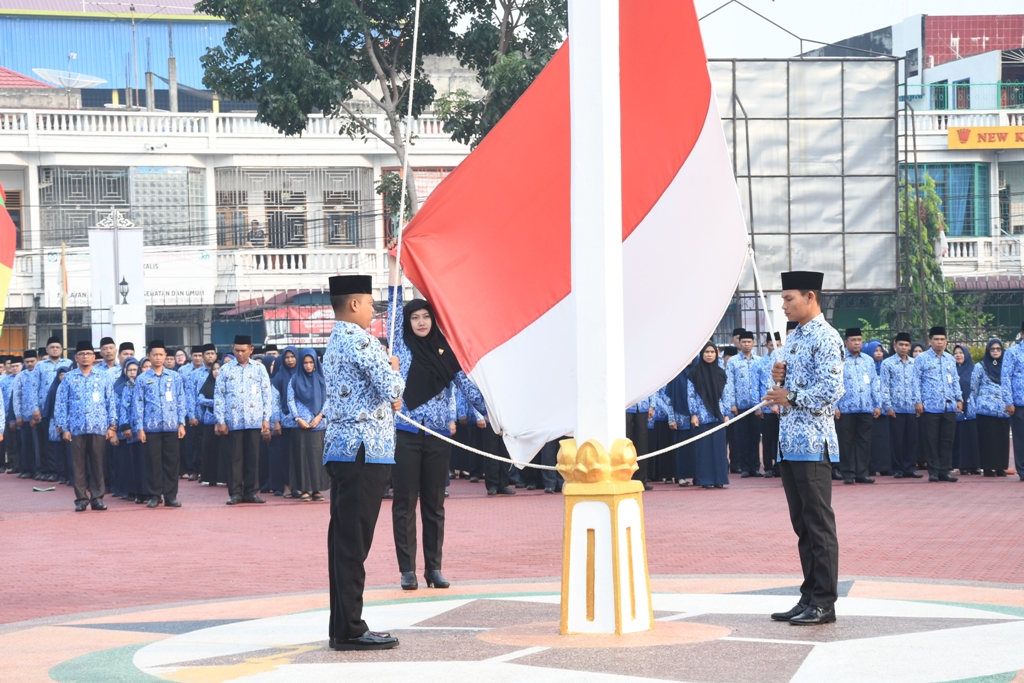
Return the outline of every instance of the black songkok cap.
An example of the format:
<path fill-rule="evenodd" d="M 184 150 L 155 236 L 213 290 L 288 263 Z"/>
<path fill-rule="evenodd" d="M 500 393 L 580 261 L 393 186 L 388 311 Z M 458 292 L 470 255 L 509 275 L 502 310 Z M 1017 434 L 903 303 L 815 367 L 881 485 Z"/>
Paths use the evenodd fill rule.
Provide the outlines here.
<path fill-rule="evenodd" d="M 191 349 L 191 354 L 202 353 L 204 349 L 204 346 L 200 345 L 194 345 Z"/>
<path fill-rule="evenodd" d="M 240 345 L 252 345 L 252 337 L 249 335 L 242 335 L 240 334 L 235 336 L 233 344 Z"/>
<path fill-rule="evenodd" d="M 47 355 L 47 352 L 45 347 L 40 347 L 37 349 L 37 353 L 38 357 L 42 357 Z"/>
<path fill-rule="evenodd" d="M 857 327 L 848 327 L 845 332 L 845 338 L 847 339 L 858 336 L 863 336 L 861 328 Z"/>
<path fill-rule="evenodd" d="M 79 340 L 76 345 L 76 353 L 83 351 L 88 351 L 93 352 L 94 348 L 91 340 Z"/>
<path fill-rule="evenodd" d="M 54 343 L 62 344 L 62 340 L 56 336 L 52 336 L 47 339 L 46 346 L 48 346 Z"/>
<path fill-rule="evenodd" d="M 772 342 L 772 333 L 766 333 L 765 338 L 765 344 Z M 781 336 L 779 332 L 774 332 L 774 339 L 777 343 L 781 341 Z"/>
<path fill-rule="evenodd" d="M 330 296 L 348 295 L 357 294 L 372 294 L 372 277 L 368 275 L 341 275 L 329 277 Z"/>
<path fill-rule="evenodd" d="M 793 271 L 781 273 L 781 278 L 782 290 L 821 290 L 823 282 L 824 274 L 820 272 L 810 271 Z"/>
<path fill-rule="evenodd" d="M 739 339 L 742 340 L 747 339 L 754 340 L 754 332 L 747 330 L 743 330 L 739 335 Z"/>
<path fill-rule="evenodd" d="M 119 347 L 119 353 L 128 350 L 135 351 L 134 343 L 130 342 L 122 342 Z"/>
<path fill-rule="evenodd" d="M 929 338 L 936 336 L 947 336 L 947 332 L 945 327 L 941 326 L 934 326 L 929 331 Z"/>
<path fill-rule="evenodd" d="M 738 349 L 734 346 L 725 346 L 721 353 L 725 357 L 729 357 L 737 355 L 739 353 Z"/>
<path fill-rule="evenodd" d="M 786 331 L 788 332 L 794 330 L 798 326 L 798 322 L 796 321 L 787 321 Z"/>
<path fill-rule="evenodd" d="M 906 342 L 910 343 L 912 340 L 910 334 L 905 332 L 901 332 L 896 335 L 894 339 L 894 343 L 897 342 Z"/>
<path fill-rule="evenodd" d="M 23 357 L 21 356 L 11 356 L 9 357 L 12 363 L 19 363 L 23 362 Z"/>
<path fill-rule="evenodd" d="M 149 341 L 147 347 L 150 352 L 156 349 L 162 349 L 166 351 L 166 346 L 163 340 L 159 339 L 154 339 Z"/>
<path fill-rule="evenodd" d="M 110 337 L 103 337 L 100 341 L 100 347 L 110 344 L 111 345 L 115 344 L 114 338 Z"/>
<path fill-rule="evenodd" d="M 263 347 L 263 349 L 264 353 L 272 351 L 278 351 L 278 348 L 276 344 L 268 344 Z"/>
<path fill-rule="evenodd" d="M 27 349 L 24 353 L 24 359 L 34 358 L 38 358 L 38 352 L 34 349 Z"/>
<path fill-rule="evenodd" d="M 200 347 L 202 352 L 204 353 L 208 351 L 216 351 L 216 347 L 213 343 L 209 343 Z"/>
<path fill-rule="evenodd" d="M 745 329 L 741 327 L 736 327 L 738 328 L 734 328 L 732 332 L 732 336 L 740 336 L 745 330 Z"/>

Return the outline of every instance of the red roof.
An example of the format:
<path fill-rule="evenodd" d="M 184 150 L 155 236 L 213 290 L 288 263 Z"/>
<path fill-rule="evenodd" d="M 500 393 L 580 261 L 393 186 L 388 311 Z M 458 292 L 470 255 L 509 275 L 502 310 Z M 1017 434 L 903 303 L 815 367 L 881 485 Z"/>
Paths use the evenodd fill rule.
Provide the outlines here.
<path fill-rule="evenodd" d="M 23 75 L 19 73 L 0 66 L 0 88 L 52 88 L 53 86 L 29 77 Z"/>

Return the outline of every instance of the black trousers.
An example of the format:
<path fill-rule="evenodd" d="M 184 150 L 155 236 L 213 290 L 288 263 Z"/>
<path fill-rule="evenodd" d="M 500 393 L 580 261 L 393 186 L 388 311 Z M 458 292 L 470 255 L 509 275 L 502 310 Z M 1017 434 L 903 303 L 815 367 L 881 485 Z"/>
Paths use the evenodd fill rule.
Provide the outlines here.
<path fill-rule="evenodd" d="M 181 444 L 182 450 L 181 474 L 198 474 L 200 469 L 201 464 L 203 435 L 203 425 L 193 426 L 186 424 L 186 435 Z"/>
<path fill-rule="evenodd" d="M 484 474 L 485 484 L 488 489 L 493 488 L 500 490 L 510 485 L 510 464 L 489 458 L 484 458 Z M 489 427 L 480 430 L 482 441 L 482 450 L 504 458 L 509 457 L 503 438 L 497 434 Z"/>
<path fill-rule="evenodd" d="M 779 474 L 779 470 L 777 461 L 779 442 L 779 438 L 780 416 L 771 412 L 764 413 L 761 422 L 762 444 L 762 448 L 764 467 L 766 472 L 772 470 L 775 474 Z"/>
<path fill-rule="evenodd" d="M 937 476 L 941 474 L 947 474 L 952 468 L 952 454 L 956 425 L 956 416 L 955 412 L 933 413 L 924 412 L 919 419 L 919 432 L 920 452 L 926 459 L 930 476 Z"/>
<path fill-rule="evenodd" d="M 6 468 L 12 470 L 18 469 L 18 458 L 20 442 L 20 437 L 19 430 L 9 422 L 5 427 L 3 445 L 3 449 L 6 454 Z"/>
<path fill-rule="evenodd" d="M 163 495 L 165 499 L 176 499 L 178 490 L 180 446 L 177 432 L 150 432 L 146 432 L 145 454 L 148 491 L 151 497 Z"/>
<path fill-rule="evenodd" d="M 1013 433 L 1014 437 L 1012 441 L 1014 456 L 1015 470 L 1020 479 L 1024 482 L 1024 406 L 1019 405 L 1015 405 L 1015 413 L 1010 418 L 1011 429 Z"/>
<path fill-rule="evenodd" d="M 363 596 L 365 581 L 365 562 L 371 546 L 382 499 L 381 492 L 391 473 L 391 465 L 369 464 L 365 462 L 365 449 L 361 446 L 354 462 L 328 462 L 326 467 L 330 480 L 330 522 L 328 532 L 328 548 L 330 595 L 329 638 L 339 640 L 359 636 L 369 630 L 362 618 Z"/>
<path fill-rule="evenodd" d="M 893 465 L 893 471 L 908 474 L 915 472 L 917 454 L 919 419 L 913 414 L 904 414 L 898 413 L 893 417 L 888 417 L 890 429 L 890 437 Z"/>
<path fill-rule="evenodd" d="M 42 474 L 47 475 L 56 474 L 58 466 L 56 460 L 56 449 L 52 447 L 48 437 L 49 433 L 50 419 L 42 419 L 37 429 L 37 438 L 41 440 L 40 449 L 41 453 L 40 462 L 40 470 Z"/>
<path fill-rule="evenodd" d="M 632 441 L 638 456 L 648 454 L 648 416 L 647 411 L 633 413 L 625 412 L 626 424 L 626 438 Z M 637 462 L 639 469 L 633 473 L 632 479 L 644 482 L 648 481 L 648 459 Z"/>
<path fill-rule="evenodd" d="M 873 415 L 869 413 L 842 413 L 837 423 L 840 455 L 840 468 L 844 479 L 865 478 L 869 476 L 869 468 L 873 422 Z"/>
<path fill-rule="evenodd" d="M 36 474 L 35 429 L 31 428 L 26 421 L 22 427 L 18 429 L 20 441 L 19 448 L 19 471 L 23 473 Z"/>
<path fill-rule="evenodd" d="M 736 443 L 738 450 L 738 462 L 741 470 L 753 474 L 759 473 L 760 467 L 760 456 L 759 452 L 761 432 L 761 421 L 752 415 L 736 422 L 734 426 Z M 740 409 L 741 413 L 746 409 Z"/>
<path fill-rule="evenodd" d="M 838 543 L 834 512 L 831 506 L 832 490 L 831 469 L 826 446 L 826 452 L 822 461 L 807 462 L 783 460 L 780 465 L 783 484 L 786 495 L 793 529 L 798 538 L 798 549 L 804 578 L 801 588 L 801 602 L 825 609 L 831 609 L 838 597 Z"/>
<path fill-rule="evenodd" d="M 261 444 L 261 429 L 232 430 L 223 438 L 222 447 L 229 449 L 231 466 L 230 495 L 246 497 L 255 494 L 258 484 L 258 472 Z"/>
<path fill-rule="evenodd" d="M 423 551 L 426 570 L 441 570 L 444 530 L 444 493 L 448 470 L 449 448 L 445 442 L 424 433 L 414 433 L 398 429 L 396 436 L 395 463 L 392 472 L 394 495 L 392 506 L 393 531 L 398 563 L 401 572 L 414 572 L 416 568 L 417 540 L 416 507 L 418 495 L 423 531 Z"/>
<path fill-rule="evenodd" d="M 72 450 L 73 484 L 76 502 L 93 499 L 102 499 L 105 493 L 104 470 L 104 458 L 107 443 L 103 435 L 89 435 L 73 436 L 71 444 Z"/>
<path fill-rule="evenodd" d="M 1010 420 L 1006 418 L 1000 418 L 984 415 L 977 415 L 977 426 L 981 468 L 990 471 L 1006 471 L 1009 459 L 1010 441 L 1009 443 Z"/>
<path fill-rule="evenodd" d="M 215 434 L 215 425 L 205 425 L 201 425 L 202 433 L 202 455 L 200 465 L 200 480 L 205 483 L 212 484 L 218 483 L 218 462 L 221 437 Z"/>

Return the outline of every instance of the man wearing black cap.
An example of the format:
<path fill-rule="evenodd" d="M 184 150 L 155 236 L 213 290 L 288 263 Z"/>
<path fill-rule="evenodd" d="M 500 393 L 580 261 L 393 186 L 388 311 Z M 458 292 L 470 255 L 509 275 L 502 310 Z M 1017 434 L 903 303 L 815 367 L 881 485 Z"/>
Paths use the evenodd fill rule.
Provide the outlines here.
<path fill-rule="evenodd" d="M 253 348 L 250 335 L 236 335 L 232 351 L 236 362 L 224 365 L 217 376 L 214 397 L 215 430 L 218 435 L 226 437 L 223 443 L 231 455 L 231 490 L 228 505 L 243 503 L 265 503 L 257 494 L 260 439 L 271 440 L 270 423 L 273 411 L 273 398 L 269 376 L 264 365 L 251 359 Z"/>
<path fill-rule="evenodd" d="M 42 418 L 42 409 L 45 405 L 48 393 L 59 369 L 71 367 L 70 359 L 62 359 L 63 347 L 60 339 L 52 335 L 48 340 L 45 348 L 46 356 L 38 361 L 35 366 L 37 395 L 31 421 L 38 425 L 35 438 L 40 457 L 41 471 L 36 473 L 41 481 L 56 481 L 58 466 L 58 445 L 48 439 L 50 419 Z"/>
<path fill-rule="evenodd" d="M 81 512 L 90 504 L 93 510 L 106 510 L 102 500 L 105 493 L 104 462 L 107 441 L 116 446 L 118 442 L 116 433 L 118 421 L 116 404 L 111 382 L 105 374 L 94 370 L 95 356 L 91 341 L 78 341 L 75 356 L 77 367 L 66 374 L 57 391 L 53 418 L 64 442 L 71 443 L 72 464 L 76 511 Z"/>
<path fill-rule="evenodd" d="M 1015 468 L 1020 480 L 1024 482 L 1024 322 L 1021 323 L 1021 340 L 1005 352 L 1001 388 L 1003 401 L 1010 416 L 1011 426 L 1014 436 L 1013 445 Z"/>
<path fill-rule="evenodd" d="M 732 331 L 731 340 L 731 345 L 738 348 L 741 334 L 746 330 L 741 327 L 737 327 Z"/>
<path fill-rule="evenodd" d="M 135 348 L 133 342 L 122 342 L 119 346 L 117 360 L 119 366 L 121 366 L 126 358 L 135 356 Z"/>
<path fill-rule="evenodd" d="M 752 353 L 755 341 L 753 332 L 744 329 L 739 336 L 738 354 L 730 359 L 726 367 L 728 377 L 731 383 L 733 400 L 731 411 L 734 416 L 752 407 L 761 401 L 758 391 L 757 370 L 760 359 Z M 734 426 L 736 443 L 738 449 L 737 458 L 743 478 L 763 476 L 760 471 L 759 447 L 760 443 L 760 420 L 748 418 L 737 422 Z"/>
<path fill-rule="evenodd" d="M 202 458 L 203 434 L 203 425 L 200 424 L 197 400 L 199 389 L 209 373 L 205 371 L 203 344 L 191 347 L 190 364 L 182 368 L 183 382 L 186 404 L 186 435 L 184 443 L 185 469 L 189 475 L 189 481 L 196 481 L 199 477 Z"/>
<path fill-rule="evenodd" d="M 148 509 L 158 508 L 162 496 L 165 507 L 181 507 L 177 499 L 180 455 L 179 440 L 185 437 L 185 403 L 181 378 L 176 371 L 165 369 L 166 348 L 163 340 L 151 340 L 148 345 L 148 357 L 152 364 L 150 368 L 136 378 L 132 399 L 133 428 L 144 447 L 149 494 Z"/>
<path fill-rule="evenodd" d="M 121 370 L 117 353 L 117 345 L 112 337 L 102 337 L 100 343 L 100 356 L 101 360 L 94 365 L 94 371 L 108 373 L 107 378 L 112 382 L 118 378 Z"/>
<path fill-rule="evenodd" d="M 13 406 L 14 382 L 22 367 L 22 358 L 18 356 L 9 356 L 10 363 L 6 374 L 0 384 L 2 391 L 5 415 L 4 436 L 4 443 L 7 459 L 7 473 L 18 473 L 18 460 L 20 448 L 20 432 L 16 425 Z"/>
<path fill-rule="evenodd" d="M 835 408 L 840 452 L 840 467 L 844 484 L 872 484 L 875 480 L 869 476 L 868 466 L 870 461 L 873 420 L 880 416 L 882 404 L 880 386 L 873 358 L 860 352 L 863 345 L 862 332 L 859 327 L 849 327 L 845 333 L 846 353 L 844 363 L 844 394 Z"/>
<path fill-rule="evenodd" d="M 781 475 L 777 461 L 779 428 L 779 406 L 762 406 L 756 414 L 761 421 L 762 451 L 765 478 L 770 478 Z M 765 335 L 765 345 L 767 354 L 760 359 L 755 371 L 757 380 L 756 395 L 759 401 L 773 385 L 771 374 L 774 363 L 781 360 L 780 351 L 781 335 L 775 331 L 773 340 L 771 332 Z"/>
<path fill-rule="evenodd" d="M 266 344 L 263 348 L 263 354 L 266 356 L 275 357 L 275 358 L 279 356 L 279 352 L 278 348 L 276 344 Z"/>
<path fill-rule="evenodd" d="M 899 332 L 894 339 L 895 354 L 882 361 L 880 379 L 882 394 L 888 405 L 887 415 L 890 425 L 890 440 L 892 453 L 894 478 L 922 478 L 915 469 L 918 438 L 918 427 L 915 406 L 921 401 L 914 368 L 915 359 L 910 357 L 911 337 L 907 332 Z"/>
<path fill-rule="evenodd" d="M 35 368 L 38 358 L 37 349 L 27 349 L 24 353 L 23 370 L 17 375 L 13 386 L 12 407 L 20 438 L 19 451 L 19 478 L 33 478 L 37 475 L 38 467 L 36 445 L 36 433 L 33 414 L 37 409 L 38 394 L 37 375 Z"/>
<path fill-rule="evenodd" d="M 336 276 L 329 279 L 331 299 L 336 321 L 324 355 L 324 371 L 328 397 L 322 411 L 327 421 L 324 462 L 331 480 L 331 518 L 328 534 L 328 546 L 331 610 L 329 628 L 330 647 L 341 650 L 389 649 L 398 646 L 398 640 L 389 634 L 371 632 L 362 617 L 363 591 L 365 580 L 365 561 L 370 549 L 384 489 L 394 460 L 396 434 L 394 412 L 400 409 L 405 386 L 396 357 L 389 359 L 381 344 L 366 332 L 373 318 L 372 279 L 368 276 Z"/>
<path fill-rule="evenodd" d="M 843 377 L 844 351 L 841 339 L 821 313 L 822 272 L 795 271 L 782 274 L 783 309 L 788 319 L 800 323 L 787 338 L 780 355 L 782 360 L 774 365 L 772 375 L 776 385 L 768 391 L 765 400 L 780 407 L 780 468 L 793 528 L 798 538 L 798 548 L 804 576 L 800 601 L 790 611 L 771 614 L 772 619 L 798 625 L 813 625 L 834 622 L 836 617 L 834 607 L 838 594 L 838 543 L 832 502 L 831 463 L 838 459 L 838 446 L 833 412 L 844 392 Z"/>
<path fill-rule="evenodd" d="M 919 443 L 922 453 L 927 460 L 930 482 L 957 482 L 957 477 L 951 475 L 952 463 L 952 453 L 956 424 L 956 414 L 963 411 L 963 401 L 955 359 L 945 351 L 947 340 L 945 327 L 935 326 L 929 332 L 929 350 L 921 353 L 914 361 L 914 372 L 920 400 L 914 407 L 919 420 Z"/>

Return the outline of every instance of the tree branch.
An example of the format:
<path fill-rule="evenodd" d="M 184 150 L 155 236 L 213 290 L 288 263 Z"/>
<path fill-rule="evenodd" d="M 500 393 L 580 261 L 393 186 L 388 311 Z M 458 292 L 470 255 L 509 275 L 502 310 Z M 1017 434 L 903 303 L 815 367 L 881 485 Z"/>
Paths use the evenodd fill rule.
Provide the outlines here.
<path fill-rule="evenodd" d="M 398 154 L 398 150 L 392 142 L 373 128 L 369 126 L 346 104 L 342 101 L 339 105 L 356 125 L 357 125 L 367 133 L 372 135 L 392 149 Z"/>

